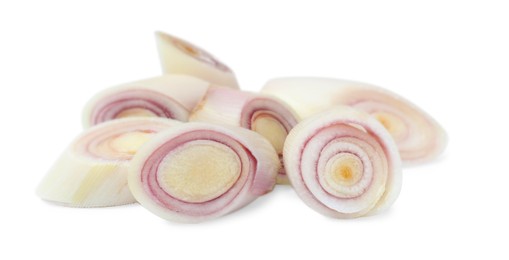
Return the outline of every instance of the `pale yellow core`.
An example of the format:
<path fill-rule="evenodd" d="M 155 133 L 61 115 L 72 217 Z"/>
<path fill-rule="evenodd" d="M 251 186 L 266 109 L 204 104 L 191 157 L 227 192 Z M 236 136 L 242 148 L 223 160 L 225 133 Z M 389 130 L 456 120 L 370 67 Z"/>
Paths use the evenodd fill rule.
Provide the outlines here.
<path fill-rule="evenodd" d="M 362 176 L 363 166 L 362 168 L 362 163 L 359 158 L 353 155 L 349 154 L 341 154 L 334 157 L 327 163 L 325 176 L 325 180 L 329 186 L 333 188 L 340 186 L 350 186 L 358 182 Z"/>
<path fill-rule="evenodd" d="M 181 40 L 177 39 L 173 39 L 176 46 L 183 51 L 188 54 L 192 56 L 196 57 L 200 56 L 200 51 L 194 47 L 187 43 Z"/>
<path fill-rule="evenodd" d="M 134 131 L 136 132 L 131 132 L 125 133 L 115 137 L 109 141 L 109 145 L 111 149 L 115 152 L 129 155 L 133 155 L 137 152 L 140 147 L 150 139 L 151 139 L 154 133 L 146 132 Z"/>
<path fill-rule="evenodd" d="M 396 141 L 403 139 L 405 137 L 407 129 L 405 123 L 398 117 L 392 114 L 384 112 L 377 112 L 372 114 L 388 131 Z"/>
<path fill-rule="evenodd" d="M 194 48 L 188 45 L 183 45 L 183 47 L 187 53 L 193 56 L 198 56 L 199 52 Z"/>
<path fill-rule="evenodd" d="M 287 136 L 287 132 L 284 126 L 276 119 L 271 116 L 258 116 L 252 123 L 252 130 L 258 133 L 267 139 L 272 145 L 275 149 L 278 154 L 282 153 L 283 148 L 285 140 Z"/>
<path fill-rule="evenodd" d="M 131 108 L 129 109 L 123 110 L 123 111 L 117 114 L 115 118 L 120 119 L 118 118 L 137 117 L 157 117 L 157 115 L 151 111 L 146 109 L 140 108 Z"/>
<path fill-rule="evenodd" d="M 236 153 L 227 146 L 211 141 L 206 141 L 202 140 L 187 144 L 186 146 L 166 157 L 159 169 L 159 180 L 162 185 L 162 188 L 172 196 L 181 200 L 192 203 L 199 203 L 211 200 L 220 196 L 229 190 L 235 183 L 240 176 L 241 168 L 240 160 Z"/>

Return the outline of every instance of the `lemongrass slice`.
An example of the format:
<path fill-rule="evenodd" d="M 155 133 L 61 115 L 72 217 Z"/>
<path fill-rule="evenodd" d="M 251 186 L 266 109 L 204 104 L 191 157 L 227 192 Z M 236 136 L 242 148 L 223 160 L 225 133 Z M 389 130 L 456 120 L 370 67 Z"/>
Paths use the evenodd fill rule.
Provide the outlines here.
<path fill-rule="evenodd" d="M 234 74 L 231 69 L 210 54 L 206 51 L 184 40 L 168 34 L 160 32 L 156 32 L 156 40 L 163 72 L 169 74 L 185 74 L 197 77 L 218 85 L 234 88 L 238 88 L 238 84 Z"/>
<path fill-rule="evenodd" d="M 153 213 L 165 219 L 186 222 L 198 222 L 221 216 L 233 211 L 247 204 L 258 197 L 272 190 L 280 164 L 276 153 L 268 141 L 256 133 L 239 127 L 224 126 L 201 123 L 186 123 L 181 126 L 169 129 L 157 135 L 142 148 L 133 159 L 128 178 L 129 187 L 138 202 Z"/>
<path fill-rule="evenodd" d="M 284 142 L 289 131 L 298 123 L 299 119 L 295 112 L 287 105 L 282 101 L 277 98 L 262 94 L 223 88 L 211 87 L 202 101 L 190 115 L 189 121 L 197 121 L 238 126 L 252 130 L 260 134 L 270 142 L 278 154 L 281 159 Z M 282 184 L 289 183 L 282 166 L 279 172 L 278 177 L 278 183 Z"/>
<path fill-rule="evenodd" d="M 296 110 L 299 115 L 305 118 L 336 105 L 347 105 L 366 112 L 370 114 L 383 124 L 397 143 L 402 159 L 406 163 L 424 162 L 435 158 L 445 149 L 447 138 L 445 131 L 434 119 L 409 101 L 398 95 L 380 87 L 357 82 L 323 78 L 282 78 L 269 81 L 263 88 L 262 93 L 275 95 L 285 101 Z"/>
<path fill-rule="evenodd" d="M 304 120 L 292 129 L 287 138 L 284 148 L 284 162 L 287 174 L 293 187 L 297 193 L 308 206 L 325 215 L 337 218 L 352 218 L 375 213 L 389 207 L 395 200 L 400 192 L 401 184 L 401 161 L 394 141 L 383 125 L 367 114 L 348 107 L 337 107 L 317 114 Z"/>
<path fill-rule="evenodd" d="M 107 121 L 120 118 L 133 117 L 161 117 L 173 119 L 181 121 L 187 121 L 190 112 L 199 102 L 203 97 L 210 84 L 202 80 L 190 76 L 182 75 L 166 75 L 129 83 L 107 89 L 94 96 L 86 105 L 83 114 L 83 126 L 88 127 Z"/>
<path fill-rule="evenodd" d="M 87 129 L 71 143 L 42 180 L 37 189 L 37 193 L 42 199 L 73 207 L 99 207 L 120 205 L 136 202 L 127 185 L 127 173 L 129 162 L 133 156 L 142 145 L 160 131 L 181 124 L 177 121 L 158 118 L 127 118 L 109 122 Z"/>

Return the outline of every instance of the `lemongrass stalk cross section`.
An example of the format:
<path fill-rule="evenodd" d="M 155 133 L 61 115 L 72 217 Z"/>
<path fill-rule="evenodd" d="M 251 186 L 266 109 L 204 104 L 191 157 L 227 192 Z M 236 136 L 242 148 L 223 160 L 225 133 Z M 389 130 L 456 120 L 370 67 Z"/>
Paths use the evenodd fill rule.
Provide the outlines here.
<path fill-rule="evenodd" d="M 396 94 L 380 87 L 358 82 L 325 78 L 293 77 L 295 78 L 280 78 L 271 80 L 263 87 L 262 92 L 276 96 L 288 103 L 303 118 L 308 117 L 337 105 L 347 105 L 363 111 L 370 114 L 383 124 L 397 143 L 402 159 L 406 163 L 424 162 L 436 158 L 445 148 L 447 141 L 447 136 L 443 128 L 430 116 L 411 102 Z"/>
<path fill-rule="evenodd" d="M 40 183 L 37 189 L 37 193 L 42 199 L 68 206 L 79 207 L 99 207 L 120 205 L 136 202 L 127 185 L 127 174 L 130 160 L 140 147 L 157 133 L 165 129 L 173 127 L 182 123 L 173 120 L 157 118 L 127 118 L 107 122 L 88 129 L 74 140 L 59 158 Z"/>
<path fill-rule="evenodd" d="M 266 139 L 254 132 L 238 127 L 224 126 L 201 123 L 187 123 L 178 127 L 172 128 L 159 134 L 151 140 L 136 154 L 131 163 L 128 181 L 130 189 L 139 203 L 150 211 L 164 219 L 185 222 L 198 222 L 218 217 L 229 213 L 249 203 L 258 197 L 271 191 L 275 185 L 277 172 L 280 166 L 278 157 L 274 149 Z"/>
<path fill-rule="evenodd" d="M 88 127 L 114 119 L 130 117 L 160 117 L 173 119 L 181 121 L 187 121 L 190 113 L 204 96 L 210 84 L 202 80 L 190 76 L 182 75 L 166 75 L 120 85 L 115 87 L 109 88 L 95 95 L 87 104 L 83 112 L 83 126 Z"/>
<path fill-rule="evenodd" d="M 163 72 L 167 74 L 185 74 L 200 78 L 216 85 L 238 89 L 238 83 L 231 69 L 214 57 L 208 52 L 184 40 L 168 34 L 160 32 L 156 32 L 156 39 Z"/>
<path fill-rule="evenodd" d="M 375 213 L 388 208 L 396 200 L 401 188 L 401 161 L 395 144 L 387 130 L 377 121 L 366 113 L 347 107 L 336 107 L 305 119 L 292 129 L 287 138 L 284 148 L 284 162 L 287 175 L 296 192 L 308 206 L 325 215 L 337 218 L 353 218 Z"/>

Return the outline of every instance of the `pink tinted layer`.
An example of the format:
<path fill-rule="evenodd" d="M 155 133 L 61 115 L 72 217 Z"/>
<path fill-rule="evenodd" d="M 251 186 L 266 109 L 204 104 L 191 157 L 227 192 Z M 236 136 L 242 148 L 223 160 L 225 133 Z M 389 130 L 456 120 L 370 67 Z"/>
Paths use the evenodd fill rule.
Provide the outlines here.
<path fill-rule="evenodd" d="M 209 130 L 197 130 L 174 137 L 163 144 L 148 157 L 141 171 L 141 180 L 144 190 L 159 205 L 172 211 L 191 216 L 204 216 L 216 213 L 226 208 L 235 201 L 242 190 L 250 189 L 253 183 L 257 169 L 257 161 L 247 149 L 232 138 L 222 133 Z M 217 197 L 206 202 L 194 203 L 186 202 L 174 197 L 163 189 L 158 181 L 158 170 L 165 157 L 180 146 L 188 142 L 197 140 L 208 140 L 222 144 L 230 148 L 238 155 L 243 154 L 247 155 L 247 161 L 241 159 L 246 156 L 239 156 L 242 170 L 248 164 L 248 171 L 241 171 L 240 175 L 234 184 L 228 191 Z"/>
<path fill-rule="evenodd" d="M 92 126 L 107 121 L 115 119 L 122 111 L 130 109 L 138 108 L 147 110 L 155 114 L 156 116 L 184 121 L 184 118 L 177 118 L 176 114 L 172 110 L 173 107 L 181 105 L 173 99 L 162 94 L 149 90 L 136 89 L 132 90 L 128 90 L 112 95 L 106 97 L 99 101 L 93 110 L 91 117 Z"/>

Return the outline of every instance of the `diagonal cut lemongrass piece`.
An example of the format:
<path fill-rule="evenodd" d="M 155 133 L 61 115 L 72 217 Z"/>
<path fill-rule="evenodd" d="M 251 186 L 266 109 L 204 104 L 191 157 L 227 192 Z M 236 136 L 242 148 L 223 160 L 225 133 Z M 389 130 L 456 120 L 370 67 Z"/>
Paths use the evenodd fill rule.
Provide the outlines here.
<path fill-rule="evenodd" d="M 292 129 L 287 138 L 284 148 L 284 161 L 286 172 L 295 191 L 308 206 L 325 215 L 337 218 L 353 218 L 375 213 L 386 209 L 396 200 L 401 188 L 401 161 L 394 141 L 383 125 L 366 113 L 347 107 L 335 107 L 305 119 Z"/>
<path fill-rule="evenodd" d="M 402 159 L 405 163 L 425 162 L 435 158 L 444 150 L 447 143 L 447 136 L 443 128 L 430 116 L 411 102 L 396 94 L 380 87 L 358 82 L 324 78 L 317 78 L 296 77 L 292 78 L 282 78 L 270 80 L 262 89 L 263 93 L 270 94 L 280 98 L 294 108 L 301 117 L 305 118 L 336 105 L 347 105 L 368 113 L 382 123 L 397 143 Z"/>
<path fill-rule="evenodd" d="M 63 153 L 42 180 L 37 189 L 37 193 L 42 199 L 68 206 L 77 207 L 99 207 L 120 205 L 136 202 L 127 185 L 127 173 L 129 166 L 129 161 L 141 146 L 158 132 L 182 123 L 177 121 L 158 118 L 127 118 L 112 121 L 101 124 L 86 130 L 73 141 Z"/>
<path fill-rule="evenodd" d="M 137 81 L 109 88 L 95 95 L 87 104 L 83 112 L 83 124 L 85 128 L 114 119 L 130 117 L 160 117 L 174 119 L 180 121 L 187 121 L 190 113 L 204 96 L 210 84 L 202 80 L 190 76 L 182 75 L 166 75 Z"/>
<path fill-rule="evenodd" d="M 280 166 L 280 162 L 274 149 L 266 139 L 254 132 L 239 127 L 225 126 L 191 122 L 167 130 L 157 135 L 140 150 L 133 159 L 129 171 L 128 182 L 131 191 L 139 203 L 153 213 L 165 219 L 183 222 L 198 222 L 218 217 L 229 213 L 249 203 L 258 197 L 271 191 L 275 185 L 277 172 Z"/>
<path fill-rule="evenodd" d="M 184 40 L 162 32 L 156 32 L 156 39 L 160 60 L 162 67 L 163 73 L 170 74 L 185 74 L 200 78 L 217 85 L 239 89 L 238 84 L 234 74 L 231 69 L 217 59 L 206 51 Z"/>
<path fill-rule="evenodd" d="M 298 122 L 299 118 L 292 108 L 291 108 L 278 98 L 256 93 L 235 90 L 224 88 L 211 87 L 201 102 L 191 114 L 188 121 L 197 121 L 238 126 L 255 131 L 265 137 L 272 144 L 281 159 L 284 142 L 288 133 Z M 281 168 L 278 175 L 278 183 L 283 184 L 287 184 L 288 180 L 284 172 L 284 168 Z"/>

